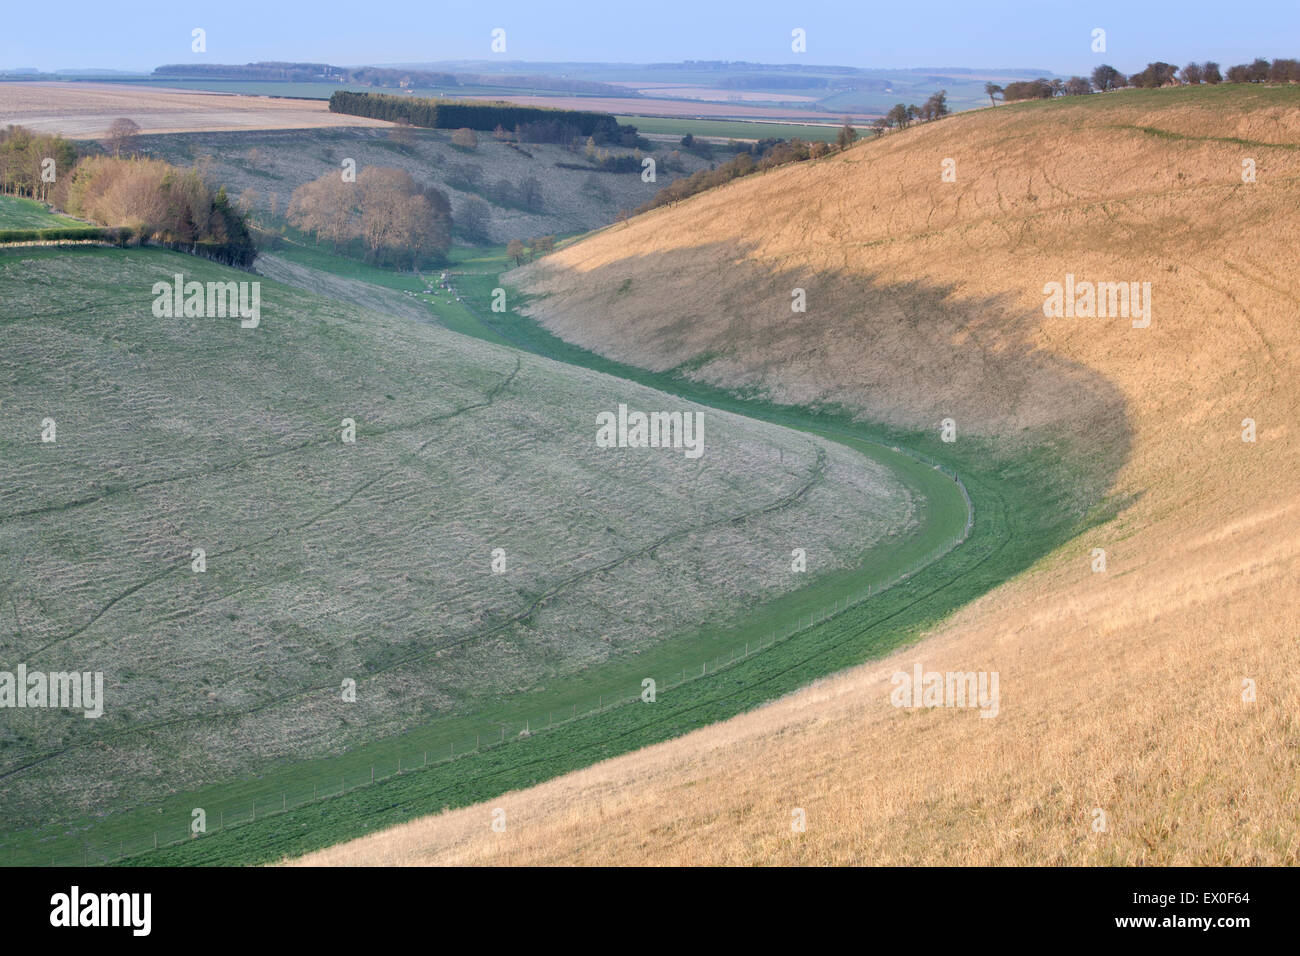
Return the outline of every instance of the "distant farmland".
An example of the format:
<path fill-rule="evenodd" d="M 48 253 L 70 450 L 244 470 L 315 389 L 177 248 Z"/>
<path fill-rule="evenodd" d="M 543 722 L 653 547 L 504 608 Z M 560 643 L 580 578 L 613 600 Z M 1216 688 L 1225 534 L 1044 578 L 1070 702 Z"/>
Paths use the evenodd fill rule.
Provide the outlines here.
<path fill-rule="evenodd" d="M 295 100 L 201 92 L 188 92 L 122 84 L 21 82 L 0 83 L 0 115 L 6 124 L 18 124 L 39 132 L 58 133 L 70 138 L 96 138 L 104 135 L 114 119 L 125 117 L 134 120 L 144 133 L 227 130 L 296 129 L 327 127 L 389 127 L 384 121 L 330 114 L 325 104 L 310 100 Z"/>
<path fill-rule="evenodd" d="M 0 83 L 0 114 L 30 114 L 13 121 L 44 131 L 62 131 L 71 136 L 101 135 L 115 116 L 131 116 L 150 133 L 239 129 L 313 128 L 325 126 L 388 126 L 380 121 L 336 115 L 332 121 L 321 119 L 314 101 L 324 101 L 342 87 L 331 83 L 177 80 L 122 83 Z M 837 127 L 847 114 L 857 126 L 866 126 L 878 113 L 851 108 L 844 113 L 816 112 L 796 108 L 645 97 L 603 97 L 574 94 L 559 95 L 489 87 L 458 87 L 450 89 L 411 89 L 414 96 L 501 100 L 522 105 L 609 112 L 645 131 L 754 139 L 775 136 L 815 138 L 823 123 Z M 229 99 L 196 99 L 225 93 Z"/>

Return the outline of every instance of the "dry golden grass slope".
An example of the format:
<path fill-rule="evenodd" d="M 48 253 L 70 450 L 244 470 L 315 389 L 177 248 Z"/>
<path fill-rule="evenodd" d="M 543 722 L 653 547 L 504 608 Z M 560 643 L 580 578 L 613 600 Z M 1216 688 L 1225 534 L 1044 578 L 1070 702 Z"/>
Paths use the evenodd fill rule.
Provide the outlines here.
<path fill-rule="evenodd" d="M 1300 850 L 1300 613 L 1300 484 L 1297 474 L 1300 99 L 1293 90 L 1137 93 L 978 111 L 888 136 L 824 161 L 772 171 L 612 228 L 511 275 L 557 334 L 626 361 L 661 368 L 705 356 L 697 375 L 718 384 L 763 386 L 779 401 L 844 401 L 867 418 L 928 428 L 952 414 L 962 434 L 989 436 L 1007 449 L 1069 432 L 1081 468 L 1122 448 L 1108 493 L 1127 503 L 1121 512 L 961 611 L 920 644 L 727 722 L 485 804 L 428 818 L 307 857 L 309 863 L 656 863 L 1295 864 Z M 889 705 L 889 674 L 920 660 L 927 669 L 999 671 L 1002 712 L 990 721 L 964 709 L 902 710 Z M 1127 319 L 1045 318 L 1043 286 L 1070 273 L 1087 280 L 1151 282 L 1151 327 L 1135 330 Z M 808 314 L 791 314 L 791 288 L 807 289 Z M 1107 549 L 1108 571 L 1091 572 L 1090 550 Z M 507 832 L 491 831 L 490 811 L 505 808 Z M 956 183 L 940 182 L 943 159 L 956 160 Z M 792 809 L 806 811 L 807 832 L 792 833 Z M 1258 441 L 1242 442 L 1244 418 L 1257 422 Z M 1243 159 L 1255 160 L 1257 182 L 1242 182 Z M 1243 701 L 1244 680 L 1255 681 L 1257 700 Z M 1094 831 L 1094 809 L 1105 811 L 1106 831 Z"/>

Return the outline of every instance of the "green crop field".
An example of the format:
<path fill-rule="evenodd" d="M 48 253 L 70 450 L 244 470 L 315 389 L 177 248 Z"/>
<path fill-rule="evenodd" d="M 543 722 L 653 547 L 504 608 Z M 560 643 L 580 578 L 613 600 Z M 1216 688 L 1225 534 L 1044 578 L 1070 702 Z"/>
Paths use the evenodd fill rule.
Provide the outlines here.
<path fill-rule="evenodd" d="M 460 297 L 427 295 L 423 283 L 312 250 L 289 250 L 315 289 L 332 266 L 339 281 L 414 300 L 430 317 L 424 323 L 336 300 L 262 280 L 261 324 L 245 330 L 236 319 L 156 319 L 151 287 L 177 273 L 206 282 L 257 277 L 158 249 L 0 252 L 6 351 L 0 366 L 0 609 L 0 668 L 105 673 L 105 716 L 93 721 L 71 711 L 7 711 L 0 741 L 6 862 L 99 862 L 123 855 L 161 861 L 201 806 L 213 836 L 361 788 L 393 772 L 461 764 L 460 754 L 529 754 L 528 743 L 568 726 L 598 740 L 650 677 L 674 697 L 732 660 L 749 661 L 798 645 L 809 622 L 843 610 L 949 549 L 965 527 L 966 503 L 950 477 L 889 448 L 760 422 L 629 380 L 491 343 L 519 339 L 513 316 L 494 329 L 480 315 L 502 263 L 499 252 L 467 252 L 453 265 Z M 623 402 L 646 410 L 700 408 L 709 424 L 702 466 L 679 453 L 634 456 L 594 447 L 594 414 Z M 794 547 L 808 550 L 808 574 L 791 573 Z M 356 421 L 356 443 L 342 441 L 343 418 Z M 492 573 L 493 549 L 504 549 L 505 573 Z M 346 680 L 357 682 L 355 704 L 339 693 Z M 55 441 L 40 441 L 47 418 L 56 424 Z M 383 822 L 348 817 L 354 830 Z M 94 754 L 94 787 L 83 774 Z"/>
<path fill-rule="evenodd" d="M 72 227 L 85 225 L 75 219 L 50 212 L 44 204 L 31 199 L 9 196 L 0 196 L 0 229 L 38 229 Z"/>

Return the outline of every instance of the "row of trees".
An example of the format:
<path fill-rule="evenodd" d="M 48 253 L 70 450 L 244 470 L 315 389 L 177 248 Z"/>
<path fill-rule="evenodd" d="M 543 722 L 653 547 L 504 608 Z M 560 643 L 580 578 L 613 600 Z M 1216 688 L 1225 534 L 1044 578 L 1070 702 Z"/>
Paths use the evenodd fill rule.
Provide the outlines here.
<path fill-rule="evenodd" d="M 73 143 L 56 135 L 36 133 L 24 127 L 11 125 L 0 131 L 0 191 L 9 195 L 29 197 L 43 201 L 52 201 L 59 177 L 70 174 L 77 159 L 77 151 Z M 47 160 L 53 159 L 53 181 L 47 173 L 44 177 L 42 171 L 51 168 Z"/>
<path fill-rule="evenodd" d="M 461 85 L 455 74 L 441 72 L 377 67 L 344 67 L 323 63 L 262 61 L 242 65 L 189 63 L 162 65 L 153 71 L 154 77 L 194 77 L 210 79 L 277 81 L 317 81 L 324 80 L 384 87 L 444 87 Z"/>
<path fill-rule="evenodd" d="M 253 263 L 256 253 L 245 215 L 228 201 L 224 188 L 213 192 L 197 171 L 180 169 L 160 160 L 105 155 L 81 156 L 75 144 L 58 136 L 38 133 L 19 126 L 10 126 L 0 132 L 0 186 L 6 194 L 31 197 L 67 211 L 71 215 L 116 230 L 123 230 L 138 238 L 204 255 L 235 266 L 246 267 Z M 139 128 L 131 120 L 116 120 L 105 144 L 116 154 L 128 148 Z"/>
<path fill-rule="evenodd" d="M 1258 58 L 1251 63 L 1230 66 L 1225 74 L 1216 61 L 1192 62 L 1181 68 L 1163 61 L 1151 62 L 1140 72 L 1127 76 L 1108 64 L 1101 64 L 1093 70 L 1090 78 L 1075 76 L 1065 80 L 1041 78 L 1007 84 L 1005 88 L 991 82 L 985 84 L 985 91 L 995 105 L 1000 95 L 1006 102 L 1066 95 L 1083 95 L 1094 91 L 1105 92 L 1127 87 L 1140 88 L 1157 88 L 1176 85 L 1192 85 L 1230 83 L 1300 83 L 1300 60 L 1285 58 L 1270 60 Z"/>
<path fill-rule="evenodd" d="M 457 74 L 435 71 L 377 67 L 346 67 L 322 63 L 263 61 L 240 65 L 187 63 L 162 65 L 154 70 L 154 77 L 194 77 L 212 79 L 277 81 L 326 81 L 390 88 L 438 88 L 464 86 L 503 86 L 626 97 L 627 89 L 606 83 L 543 75 Z"/>
<path fill-rule="evenodd" d="M 1229 67 L 1225 80 L 1230 83 L 1300 83 L 1300 60 L 1289 58 L 1274 59 L 1271 63 L 1263 58 L 1258 58 L 1250 64 L 1242 64 Z M 1195 82 L 1189 79 L 1184 75 L 1186 82 Z"/>
<path fill-rule="evenodd" d="M 946 90 L 941 90 L 929 97 L 922 106 L 897 104 L 889 110 L 887 114 L 874 120 L 872 125 L 878 135 L 891 128 L 906 128 L 914 122 L 928 122 L 948 116 L 951 111 L 946 101 Z"/>
<path fill-rule="evenodd" d="M 350 183 L 333 171 L 295 190 L 286 214 L 290 224 L 333 245 L 337 251 L 354 242 L 362 246 L 367 262 L 398 267 L 420 268 L 442 262 L 451 246 L 452 219 L 450 204 L 444 192 L 419 184 L 403 169 L 368 166 Z"/>
<path fill-rule="evenodd" d="M 620 126 L 613 115 L 599 112 L 518 106 L 502 102 L 482 102 L 434 99 L 336 90 L 330 98 L 331 112 L 363 116 L 429 128 L 492 131 L 498 128 L 515 129 L 520 138 L 533 137 L 527 141 L 569 142 L 575 136 L 594 136 L 598 143 L 619 142 L 629 129 L 635 138 L 636 129 Z"/>

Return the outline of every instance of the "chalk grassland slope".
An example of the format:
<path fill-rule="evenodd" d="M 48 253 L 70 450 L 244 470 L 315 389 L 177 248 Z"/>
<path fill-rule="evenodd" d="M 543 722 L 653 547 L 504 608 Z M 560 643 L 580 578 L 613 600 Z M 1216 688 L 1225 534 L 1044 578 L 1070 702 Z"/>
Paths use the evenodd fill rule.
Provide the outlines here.
<path fill-rule="evenodd" d="M 489 831 L 485 806 L 450 812 L 306 858 L 308 862 L 935 863 L 1300 863 L 1300 647 L 1294 587 L 1300 567 L 1300 481 L 1297 477 L 1297 247 L 1300 243 L 1300 97 L 1294 89 L 1237 89 L 1120 94 L 978 111 L 863 144 L 843 155 L 750 178 L 597 234 L 513 275 L 543 323 L 562 336 L 617 358 L 799 403 L 839 401 L 867 419 L 935 429 L 942 418 L 1004 450 L 1061 445 L 1077 478 L 1074 506 L 1088 508 L 1104 494 L 1119 513 L 960 612 L 918 647 L 846 673 L 751 714 L 498 800 L 511 823 L 505 835 Z M 890 674 L 920 662 L 927 670 L 999 672 L 1002 710 L 994 720 L 957 708 L 909 710 L 890 706 Z M 1129 319 L 1045 318 L 1043 286 L 1071 274 L 1082 280 L 1151 282 L 1152 324 L 1136 330 Z M 808 314 L 790 312 L 791 288 L 807 289 Z M 791 832 L 792 809 L 806 811 L 807 832 Z M 956 183 L 941 182 L 944 159 L 955 159 Z M 1243 159 L 1255 160 L 1257 182 L 1242 182 Z M 1245 418 L 1254 420 L 1258 440 L 1242 442 Z M 1093 571 L 1094 549 L 1106 550 L 1105 572 Z"/>
<path fill-rule="evenodd" d="M 450 131 L 404 130 L 408 143 L 396 144 L 385 130 L 347 130 L 220 133 L 140 137 L 140 151 L 183 165 L 201 165 L 211 183 L 225 186 L 232 199 L 242 199 L 246 192 L 260 214 L 271 212 L 272 196 L 279 215 L 284 216 L 294 189 L 325 174 L 339 175 L 344 158 L 354 159 L 358 172 L 369 166 L 402 167 L 420 182 L 444 190 L 452 202 L 453 221 L 460 221 L 466 202 L 475 197 L 489 203 L 488 239 L 503 243 L 511 239 L 586 231 L 612 222 L 620 209 L 633 209 L 652 198 L 667 182 L 707 165 L 690 153 L 680 154 L 684 172 L 672 173 L 663 164 L 670 147 L 653 154 L 660 162 L 655 183 L 642 182 L 640 164 L 634 172 L 601 173 L 591 169 L 563 169 L 557 163 L 583 166 L 585 157 L 558 146 L 525 144 L 523 153 L 482 133 L 474 151 L 453 148 Z M 502 180 L 514 187 L 530 176 L 539 179 L 542 202 L 533 210 L 494 203 L 492 186 Z M 610 149 L 612 155 L 632 155 L 632 150 Z"/>
<path fill-rule="evenodd" d="M 643 387 L 525 355 L 402 318 L 391 318 L 263 280 L 260 326 L 244 330 L 235 318 L 155 318 L 152 286 L 178 272 L 199 280 L 247 280 L 248 275 L 161 250 L 5 253 L 0 259 L 0 323 L 0 670 L 104 672 L 106 712 L 96 721 L 68 711 L 4 709 L 0 714 L 0 823 L 6 835 L 41 824 L 47 837 L 80 830 L 84 817 L 159 803 L 164 797 L 301 759 L 325 757 L 433 722 L 481 714 L 515 695 L 538 700 L 565 687 L 579 691 L 611 667 L 658 661 L 659 645 L 729 623 L 821 576 L 857 567 L 865 549 L 910 533 L 920 502 L 883 467 L 839 445 L 710 409 L 705 414 L 705 455 L 595 447 L 596 413 L 623 404 L 646 411 L 690 410 L 690 404 Z M 790 573 L 793 546 L 810 550 L 809 575 Z M 359 685 L 356 704 L 342 702 L 339 688 L 348 677 Z M 356 421 L 355 445 L 340 440 L 345 417 Z M 206 572 L 191 570 L 194 548 L 206 550 Z M 55 442 L 39 440 L 45 418 L 56 421 Z M 506 573 L 490 570 L 496 548 L 504 549 Z"/>
<path fill-rule="evenodd" d="M 115 119 L 124 117 L 136 121 L 144 133 L 167 133 L 189 131 L 316 128 L 323 127 L 392 127 L 389 122 L 330 113 L 323 102 L 201 92 L 187 92 L 117 84 L 12 82 L 0 84 L 0 125 L 18 124 L 43 133 L 58 133 L 70 138 L 94 138 L 104 136 Z"/>

